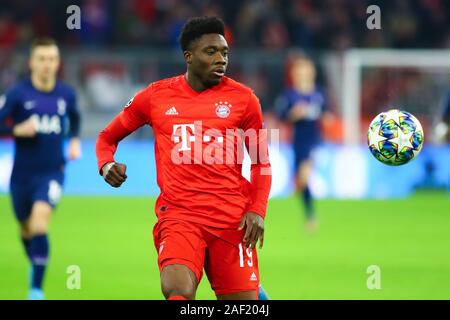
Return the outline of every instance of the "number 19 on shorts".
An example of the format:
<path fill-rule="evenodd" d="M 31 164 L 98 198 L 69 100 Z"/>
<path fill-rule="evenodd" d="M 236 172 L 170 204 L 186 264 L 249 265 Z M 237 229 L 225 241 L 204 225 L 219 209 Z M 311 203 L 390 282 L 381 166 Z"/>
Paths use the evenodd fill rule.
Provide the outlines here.
<path fill-rule="evenodd" d="M 247 263 L 248 267 L 253 267 L 252 251 L 250 248 L 246 248 L 245 252 L 247 257 Z M 239 243 L 239 249 L 240 267 L 244 268 L 244 257 L 243 253 L 244 251 L 242 243 Z"/>

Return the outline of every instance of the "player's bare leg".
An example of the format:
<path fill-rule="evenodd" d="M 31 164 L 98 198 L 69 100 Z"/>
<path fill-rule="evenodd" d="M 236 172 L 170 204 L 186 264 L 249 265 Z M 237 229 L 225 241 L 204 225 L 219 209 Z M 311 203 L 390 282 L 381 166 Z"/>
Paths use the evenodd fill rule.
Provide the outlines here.
<path fill-rule="evenodd" d="M 184 265 L 178 264 L 170 265 L 163 268 L 161 272 L 161 288 L 164 295 L 166 299 L 171 300 L 182 300 L 183 298 L 187 300 L 194 300 L 198 283 L 194 272 Z"/>
<path fill-rule="evenodd" d="M 29 251 L 32 237 L 29 228 L 29 219 L 25 221 L 20 221 L 20 229 L 21 239 L 27 256 L 31 263 L 30 253 Z"/>
<path fill-rule="evenodd" d="M 36 234 L 46 234 L 48 231 L 48 226 L 51 212 L 52 208 L 48 204 L 44 202 L 36 202 L 33 208 L 34 216 L 32 213 L 27 220 L 20 222 L 20 232 L 21 236 L 27 255 L 30 260 L 29 248 L 32 237 Z"/>
<path fill-rule="evenodd" d="M 31 240 L 31 235 L 29 227 L 29 220 L 24 221 L 20 222 L 20 233 L 23 240 Z"/>
<path fill-rule="evenodd" d="M 258 292 L 256 291 L 242 291 L 244 292 L 239 292 L 228 294 L 221 295 L 217 295 L 217 299 L 220 300 L 257 300 L 258 294 Z"/>
<path fill-rule="evenodd" d="M 47 234 L 51 215 L 53 209 L 47 202 L 41 201 L 36 201 L 33 205 L 31 215 L 29 221 L 29 229 L 31 236 L 42 234 Z"/>
<path fill-rule="evenodd" d="M 310 160 L 305 160 L 300 163 L 299 168 L 297 172 L 297 182 L 298 192 L 302 191 L 306 188 L 308 184 L 308 180 L 311 174 L 312 170 L 312 161 Z"/>
<path fill-rule="evenodd" d="M 306 160 L 301 162 L 297 173 L 297 190 L 298 194 L 302 196 L 305 206 L 305 211 L 306 221 L 305 226 L 307 231 L 311 233 L 315 232 L 317 228 L 317 221 L 313 209 L 312 204 L 312 200 L 308 184 L 309 179 L 311 175 L 313 167 L 313 164 L 311 160 Z"/>
<path fill-rule="evenodd" d="M 52 211 L 52 207 L 48 203 L 41 201 L 36 201 L 33 205 L 30 217 L 23 225 L 22 231 L 24 232 L 21 234 L 27 236 L 30 242 L 28 252 L 29 257 L 32 264 L 32 271 L 30 287 L 29 299 L 43 299 L 42 286 L 48 257 L 49 249 L 48 239 L 47 236 L 49 223 Z"/>

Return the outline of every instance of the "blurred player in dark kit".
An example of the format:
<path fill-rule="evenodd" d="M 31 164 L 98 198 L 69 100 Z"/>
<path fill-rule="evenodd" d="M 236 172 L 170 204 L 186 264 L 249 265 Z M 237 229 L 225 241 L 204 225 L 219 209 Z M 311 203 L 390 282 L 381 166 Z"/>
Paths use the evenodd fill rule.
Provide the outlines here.
<path fill-rule="evenodd" d="M 289 87 L 276 99 L 276 110 L 281 120 L 288 122 L 293 125 L 293 147 L 295 155 L 296 191 L 303 200 L 306 223 L 307 230 L 311 232 L 315 231 L 317 224 L 312 195 L 308 183 L 313 168 L 312 153 L 314 149 L 321 142 L 320 121 L 325 114 L 326 108 L 326 101 L 324 95 L 316 84 L 316 68 L 312 60 L 303 56 L 297 56 L 289 63 L 288 71 Z"/>
<path fill-rule="evenodd" d="M 60 56 L 58 46 L 52 38 L 41 38 L 34 41 L 31 47 L 29 62 L 31 73 L 30 78 L 19 83 L 7 91 L 0 99 L 0 134 L 14 136 L 15 142 L 15 153 L 14 164 L 10 184 L 10 190 L 14 211 L 20 226 L 22 241 L 28 257 L 32 265 L 31 269 L 29 299 L 40 300 L 44 298 L 42 287 L 49 254 L 48 232 L 51 215 L 60 200 L 64 178 L 65 159 L 63 145 L 67 132 L 70 138 L 68 149 L 68 157 L 70 161 L 76 159 L 82 155 L 79 136 L 80 118 L 76 103 L 76 95 L 74 89 L 56 78 L 60 63 Z M 69 121 L 69 128 L 67 128 L 67 117 Z"/>

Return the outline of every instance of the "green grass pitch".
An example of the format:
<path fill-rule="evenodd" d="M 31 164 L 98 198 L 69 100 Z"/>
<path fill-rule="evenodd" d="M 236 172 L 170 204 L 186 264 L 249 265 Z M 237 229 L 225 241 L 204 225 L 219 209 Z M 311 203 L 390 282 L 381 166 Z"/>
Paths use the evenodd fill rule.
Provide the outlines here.
<path fill-rule="evenodd" d="M 450 299 L 450 198 L 448 194 L 427 192 L 403 200 L 354 201 L 324 200 L 316 202 L 320 225 L 317 234 L 309 235 L 304 230 L 300 204 L 297 198 L 270 200 L 266 222 L 265 247 L 259 252 L 261 280 L 271 299 Z M 83 197 L 65 196 L 52 219 L 50 236 L 51 242 L 51 254 L 45 287 L 47 299 L 162 299 L 152 233 L 155 216 L 153 210 L 155 198 L 131 197 Z M 12 213 L 9 198 L 3 194 L 0 198 L 0 299 L 22 299 L 26 296 L 29 267 L 19 240 L 18 228 Z M 66 288 L 67 268 L 71 265 L 78 265 L 81 269 L 81 290 L 70 290 Z M 375 264 L 381 269 L 381 290 L 368 290 L 367 285 L 367 267 Z M 197 299 L 215 299 L 205 276 L 197 293 Z"/>

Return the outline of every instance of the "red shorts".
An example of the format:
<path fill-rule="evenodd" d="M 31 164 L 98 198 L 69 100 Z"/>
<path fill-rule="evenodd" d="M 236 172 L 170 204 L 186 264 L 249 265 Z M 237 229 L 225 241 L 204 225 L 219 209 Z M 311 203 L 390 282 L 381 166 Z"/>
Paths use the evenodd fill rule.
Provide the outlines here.
<path fill-rule="evenodd" d="M 246 291 L 254 291 L 258 292 L 259 278 L 257 255 L 256 250 L 246 249 L 242 241 L 245 230 L 229 229 L 220 229 L 185 221 L 175 220 L 163 220 L 157 222 L 153 230 L 154 241 L 158 256 L 158 264 L 160 272 L 166 265 L 179 264 L 187 266 L 195 275 L 199 284 L 204 270 L 216 295 L 220 295 Z"/>

